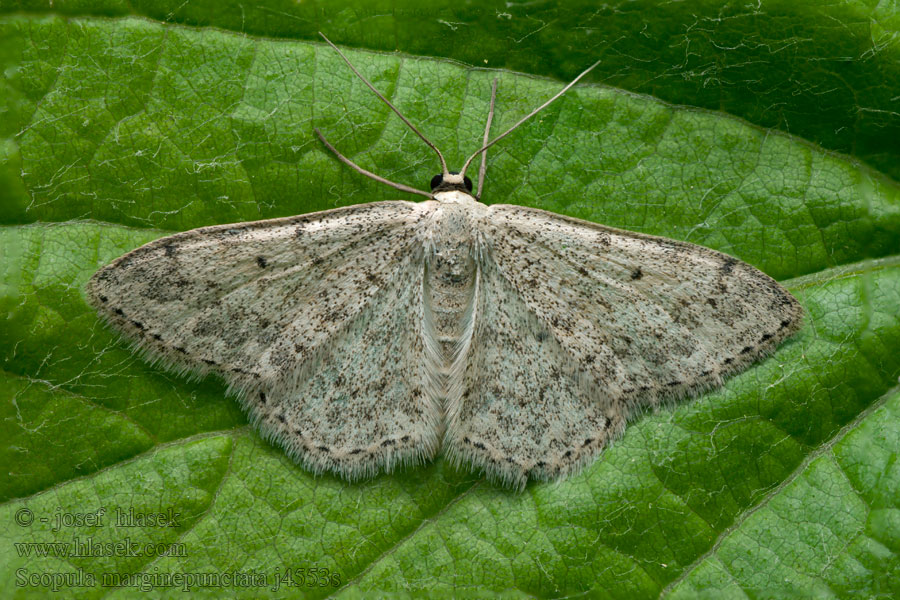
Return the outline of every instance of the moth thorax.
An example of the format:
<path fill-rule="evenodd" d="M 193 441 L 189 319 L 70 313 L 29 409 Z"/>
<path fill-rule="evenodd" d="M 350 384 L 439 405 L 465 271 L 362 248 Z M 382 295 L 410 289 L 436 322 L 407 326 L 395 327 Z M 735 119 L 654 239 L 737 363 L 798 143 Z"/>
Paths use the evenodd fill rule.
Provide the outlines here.
<path fill-rule="evenodd" d="M 454 205 L 442 207 L 435 216 L 433 224 L 433 244 L 426 257 L 425 301 L 435 337 L 440 345 L 443 357 L 447 365 L 454 360 L 471 318 L 477 268 L 475 257 L 475 234 L 469 211 L 464 206 Z"/>

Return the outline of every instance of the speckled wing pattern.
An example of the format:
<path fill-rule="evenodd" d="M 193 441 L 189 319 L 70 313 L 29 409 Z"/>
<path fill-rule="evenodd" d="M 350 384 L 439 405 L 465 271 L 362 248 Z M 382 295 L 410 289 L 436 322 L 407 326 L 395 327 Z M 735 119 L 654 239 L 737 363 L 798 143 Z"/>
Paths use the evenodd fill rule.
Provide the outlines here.
<path fill-rule="evenodd" d="M 624 428 L 627 418 L 642 409 L 718 386 L 726 376 L 744 369 L 799 329 L 803 310 L 791 295 L 766 274 L 727 255 L 692 244 L 615 229 L 530 208 L 507 205 L 491 205 L 481 227 L 484 243 L 475 328 L 469 351 L 462 396 L 450 409 L 451 420 L 445 443 L 452 458 L 471 462 L 506 483 L 521 487 L 528 478 L 551 479 L 579 469 Z"/>
<path fill-rule="evenodd" d="M 168 366 L 198 376 L 216 372 L 240 398 L 251 419 L 266 438 L 278 442 L 296 460 L 313 471 L 334 470 L 353 480 L 402 463 L 421 462 L 439 449 L 440 406 L 428 392 L 422 337 L 422 231 L 434 204 L 397 201 L 354 206 L 297 217 L 197 229 L 156 240 L 120 258 L 96 273 L 87 286 L 88 298 L 110 324 L 136 342 L 139 349 Z"/>
<path fill-rule="evenodd" d="M 379 202 L 289 218 L 203 228 L 161 238 L 127 254 L 97 272 L 87 285 L 88 299 L 114 328 L 128 336 L 144 353 L 174 369 L 197 376 L 216 373 L 226 381 L 264 437 L 281 445 L 291 457 L 316 473 L 327 469 L 352 480 L 432 458 L 442 445 L 450 460 L 480 467 L 492 479 L 520 488 L 530 479 L 551 479 L 577 471 L 622 431 L 628 418 L 643 409 L 709 389 L 769 352 L 801 326 L 802 310 L 796 300 L 770 277 L 734 258 L 696 245 L 609 228 L 535 209 L 506 205 L 484 206 L 467 194 L 449 191 L 423 203 Z"/>

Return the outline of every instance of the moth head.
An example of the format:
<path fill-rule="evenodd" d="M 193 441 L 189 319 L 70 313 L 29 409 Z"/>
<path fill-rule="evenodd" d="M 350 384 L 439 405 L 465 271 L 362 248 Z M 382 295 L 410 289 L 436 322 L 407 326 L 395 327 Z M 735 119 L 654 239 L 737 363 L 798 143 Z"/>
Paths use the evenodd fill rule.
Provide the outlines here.
<path fill-rule="evenodd" d="M 452 190 L 462 191 L 471 194 L 474 185 L 468 176 L 461 175 L 457 172 L 452 171 L 445 175 L 439 174 L 433 177 L 430 184 L 432 192 L 447 191 L 454 191 Z"/>

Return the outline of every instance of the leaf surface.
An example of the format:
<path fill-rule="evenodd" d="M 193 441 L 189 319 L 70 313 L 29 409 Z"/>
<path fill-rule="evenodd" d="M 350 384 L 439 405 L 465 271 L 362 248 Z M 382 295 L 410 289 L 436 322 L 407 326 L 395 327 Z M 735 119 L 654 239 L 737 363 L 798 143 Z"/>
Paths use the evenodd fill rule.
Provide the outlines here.
<path fill-rule="evenodd" d="M 206 22 L 174 8 L 170 22 L 125 16 L 145 13 L 143 6 L 99 5 L 89 10 L 62 3 L 61 16 L 30 6 L 2 21 L 3 103 L 0 149 L 0 303 L 7 317 L 0 331 L 3 371 L 0 459 L 0 595 L 40 596 L 54 585 L 51 574 L 92 575 L 97 584 L 61 587 L 81 597 L 132 597 L 149 580 L 159 596 L 181 587 L 159 574 L 262 574 L 267 585 L 189 585 L 214 598 L 226 589 L 239 596 L 362 596 L 376 592 L 557 597 L 580 594 L 609 598 L 783 595 L 895 597 L 900 543 L 897 472 L 900 351 L 900 188 L 889 176 L 861 163 L 810 129 L 795 138 L 725 102 L 713 113 L 708 99 L 677 107 L 659 99 L 685 101 L 669 78 L 656 76 L 658 90 L 626 85 L 605 71 L 600 79 L 621 86 L 582 85 L 489 152 L 485 203 L 522 203 L 614 226 L 698 243 L 735 255 L 783 281 L 807 309 L 806 327 L 774 355 L 705 397 L 636 419 L 623 438 L 578 477 L 512 494 L 442 461 L 357 484 L 308 474 L 258 437 L 220 381 L 179 378 L 141 360 L 102 326 L 84 301 L 83 285 L 98 267 L 158 236 L 205 225 L 278 217 L 399 196 L 341 166 L 311 135 L 314 125 L 362 167 L 422 189 L 438 170 L 434 155 L 355 79 L 332 50 L 273 20 L 250 19 L 240 35 L 225 9 Z M 383 53 L 386 34 L 378 28 L 368 44 L 357 37 L 349 58 L 458 166 L 479 145 L 493 78 L 500 80 L 494 133 L 500 132 L 561 87 L 561 82 L 532 75 L 467 67 L 445 58 L 477 62 L 469 49 L 417 46 L 401 35 L 397 45 L 417 54 Z M 538 75 L 566 74 L 591 61 L 567 39 L 540 42 L 567 59 L 556 70 L 525 65 L 521 45 L 507 40 L 511 64 Z M 126 539 L 145 548 L 141 555 L 118 555 L 105 547 L 82 556 L 56 556 L 80 542 L 120 544 Z M 114 517 L 131 512 L 178 514 L 176 526 L 123 527 Z M 99 514 L 103 524 L 54 527 L 56 515 Z M 788 87 L 753 99 L 771 108 L 794 101 Z M 485 43 L 485 57 L 501 56 L 501 42 L 514 31 L 499 29 Z M 619 54 L 621 74 L 650 69 L 636 54 Z M 701 62 L 736 59 L 714 46 L 697 49 Z M 884 78 L 877 89 L 900 98 L 899 78 Z M 791 12 L 798 32 L 820 21 Z M 820 131 L 845 127 L 825 110 Z M 872 67 L 854 58 L 858 75 Z"/>

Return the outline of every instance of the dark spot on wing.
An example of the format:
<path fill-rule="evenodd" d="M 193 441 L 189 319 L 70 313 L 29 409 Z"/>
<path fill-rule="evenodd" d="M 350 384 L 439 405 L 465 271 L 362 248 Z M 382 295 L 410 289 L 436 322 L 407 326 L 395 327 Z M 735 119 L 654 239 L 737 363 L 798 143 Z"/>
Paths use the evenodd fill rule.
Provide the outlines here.
<path fill-rule="evenodd" d="M 631 280 L 638 280 L 642 278 L 643 274 L 642 270 L 639 266 L 631 272 L 631 277 L 630 275 Z"/>
<path fill-rule="evenodd" d="M 728 257 L 725 261 L 720 268 L 721 273 L 724 275 L 730 275 L 738 261 L 732 257 Z"/>
<path fill-rule="evenodd" d="M 268 263 L 266 258 L 262 256 L 258 256 L 257 255 L 256 260 L 257 265 L 261 268 L 266 268 L 266 267 Z"/>

